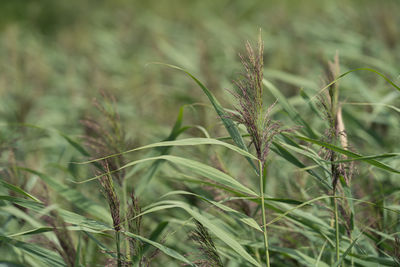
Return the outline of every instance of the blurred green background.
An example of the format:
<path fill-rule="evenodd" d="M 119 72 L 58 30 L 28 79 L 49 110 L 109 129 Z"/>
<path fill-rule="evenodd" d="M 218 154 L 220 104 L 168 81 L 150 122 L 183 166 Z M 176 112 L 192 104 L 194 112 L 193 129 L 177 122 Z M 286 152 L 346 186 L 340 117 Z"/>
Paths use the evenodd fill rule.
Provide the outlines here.
<path fill-rule="evenodd" d="M 243 52 L 246 39 L 255 44 L 260 27 L 265 45 L 265 77 L 278 88 L 322 137 L 326 127 L 323 120 L 315 115 L 299 94 L 303 90 L 312 96 L 327 83 L 324 79 L 327 62 L 339 52 L 341 72 L 360 67 L 370 67 L 385 74 L 396 83 L 400 85 L 400 30 L 400 1 L 226 1 L 124 1 L 90 1 L 17 0 L 0 2 L 0 121 L 3 125 L 0 131 L 1 150 L 13 149 L 17 163 L 37 169 L 48 168 L 53 162 L 70 162 L 76 153 L 62 138 L 35 129 L 12 126 L 23 124 L 58 130 L 79 141 L 85 131 L 80 121 L 85 118 L 102 116 L 92 104 L 93 98 L 101 98 L 99 92 L 105 91 L 115 95 L 123 127 L 131 143 L 129 148 L 163 140 L 169 133 L 182 105 L 195 104 L 184 110 L 185 124 L 202 126 L 214 137 L 227 135 L 204 94 L 194 82 L 182 73 L 162 65 L 150 64 L 156 62 L 173 64 L 187 69 L 206 85 L 217 97 L 224 107 L 233 108 L 234 100 L 228 91 L 234 88 L 232 81 L 238 78 L 242 70 L 238 53 Z M 399 111 L 383 105 L 400 106 L 399 93 L 382 78 L 372 72 L 353 72 L 340 81 L 340 99 L 343 104 L 344 119 L 350 145 L 363 156 L 398 151 Z M 275 117 L 290 127 L 295 125 L 277 105 Z M 189 136 L 204 136 L 200 130 L 194 129 L 187 132 Z M 276 100 L 266 89 L 265 102 L 272 103 Z M 283 166 L 276 163 L 270 173 L 278 173 Z M 377 181 L 389 179 L 397 184 L 397 179 L 385 175 Z M 279 195 L 280 189 L 271 185 L 269 191 Z M 4 153 L 2 161 L 7 165 L 11 160 Z M 398 159 L 390 164 L 395 167 L 400 164 Z"/>
<path fill-rule="evenodd" d="M 195 84 L 182 74 L 162 66 L 147 64 L 155 61 L 177 65 L 188 69 L 216 94 L 224 106 L 231 107 L 231 95 L 224 89 L 232 89 L 232 81 L 241 70 L 237 53 L 244 50 L 245 40 L 255 41 L 260 27 L 265 41 L 265 74 L 287 96 L 297 95 L 301 87 L 316 89 L 322 86 L 323 66 L 338 50 L 343 71 L 357 67 L 373 67 L 398 82 L 400 55 L 399 46 L 400 6 L 398 1 L 229 1 L 132 1 L 118 0 L 100 1 L 8 0 L 0 2 L 0 120 L 4 122 L 21 122 L 65 130 L 70 134 L 79 134 L 79 120 L 89 111 L 91 99 L 98 95 L 99 90 L 109 91 L 117 97 L 121 115 L 129 134 L 141 142 L 166 131 L 174 121 L 180 105 L 207 101 Z M 368 73 L 354 73 L 343 81 L 343 93 L 348 101 L 381 102 L 388 92 L 393 92 L 383 81 Z M 211 128 L 216 121 L 213 110 L 198 108 L 197 115 L 200 124 Z"/>
<path fill-rule="evenodd" d="M 149 64 L 157 61 L 186 68 L 205 84 L 217 97 L 224 107 L 233 108 L 234 102 L 229 91 L 234 87 L 232 83 L 243 70 L 237 53 L 243 52 L 246 39 L 254 44 L 261 27 L 265 46 L 265 77 L 274 84 L 321 134 L 325 129 L 323 121 L 316 118 L 299 95 L 301 87 L 312 96 L 325 85 L 324 79 L 326 63 L 339 53 L 342 72 L 359 67 L 371 67 L 385 74 L 400 85 L 400 33 L 399 1 L 261 1 L 159 1 L 92 1 L 16 0 L 0 2 L 0 121 L 4 126 L 23 123 L 61 131 L 70 136 L 79 138 L 84 132 L 80 119 L 101 116 L 91 103 L 93 98 L 101 98 L 99 91 L 108 91 L 116 97 L 123 126 L 134 147 L 165 139 L 174 123 L 181 105 L 203 103 L 185 111 L 185 123 L 204 126 L 213 137 L 227 135 L 201 89 L 184 74 L 161 65 Z M 396 151 L 400 121 L 399 113 L 380 104 L 399 106 L 399 94 L 384 79 L 368 72 L 354 72 L 340 81 L 342 102 L 380 103 L 372 106 L 344 104 L 345 122 L 351 145 L 361 154 L 376 154 Z M 41 131 L 24 128 L 1 127 L 0 135 L 3 149 L 15 147 L 16 159 L 39 170 L 50 162 L 59 161 L 68 145 L 62 138 L 49 137 Z M 275 115 L 289 126 L 293 124 L 282 111 Z M 266 91 L 265 102 L 272 103 L 276 99 Z M 201 132 L 195 129 L 188 132 L 192 136 L 203 136 Z M 10 160 L 3 157 L 5 164 Z"/>

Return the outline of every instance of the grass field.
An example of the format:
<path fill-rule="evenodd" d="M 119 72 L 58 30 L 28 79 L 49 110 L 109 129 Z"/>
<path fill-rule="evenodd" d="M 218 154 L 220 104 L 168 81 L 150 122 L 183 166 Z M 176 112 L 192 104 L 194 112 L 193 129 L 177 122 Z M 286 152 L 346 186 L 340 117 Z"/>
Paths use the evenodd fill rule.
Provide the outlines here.
<path fill-rule="evenodd" d="M 400 16 L 400 2 L 363 0 L 257 1 L 142 1 L 114 0 L 92 1 L 15 0 L 0 2 L 0 266 L 164 266 L 321 266 L 400 266 Z"/>

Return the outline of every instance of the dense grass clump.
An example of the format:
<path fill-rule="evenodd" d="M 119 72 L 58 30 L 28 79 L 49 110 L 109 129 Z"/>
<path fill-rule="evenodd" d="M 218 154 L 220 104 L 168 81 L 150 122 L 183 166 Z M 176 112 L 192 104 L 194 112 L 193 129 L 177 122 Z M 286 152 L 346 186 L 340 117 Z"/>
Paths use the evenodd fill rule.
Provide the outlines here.
<path fill-rule="evenodd" d="M 97 3 L 74 1 L 71 5 L 29 2 L 25 5 L 6 3 L 0 11 L 0 54 L 3 60 L 0 64 L 1 123 L 0 138 L 0 266 L 230 266 L 400 266 L 400 137 L 399 133 L 400 91 L 398 76 L 400 48 L 398 44 L 399 6 L 396 2 L 361 1 L 347 2 L 311 1 L 306 7 L 292 1 L 259 1 L 253 5 L 245 2 L 203 1 L 169 2 L 120 0 Z M 257 42 L 242 44 L 245 39 L 254 39 L 256 29 L 261 26 Z"/>

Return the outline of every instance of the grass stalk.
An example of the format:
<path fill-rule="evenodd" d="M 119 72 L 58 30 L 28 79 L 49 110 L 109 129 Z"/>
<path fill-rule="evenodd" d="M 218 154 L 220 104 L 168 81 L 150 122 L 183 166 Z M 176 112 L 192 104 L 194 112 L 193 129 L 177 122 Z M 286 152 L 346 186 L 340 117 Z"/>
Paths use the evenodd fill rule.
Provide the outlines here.
<path fill-rule="evenodd" d="M 266 220 L 266 216 L 264 198 L 264 192 L 263 173 L 263 168 L 262 163 L 263 162 L 259 161 L 259 170 L 260 190 L 260 194 L 262 209 L 262 215 L 263 231 L 264 243 L 266 262 L 266 266 L 269 267 L 270 267 L 269 251 L 268 246 L 268 238 Z"/>
<path fill-rule="evenodd" d="M 117 265 L 118 267 L 122 267 L 121 253 L 120 248 L 120 233 L 121 232 L 117 231 L 115 233 L 115 238 L 117 254 Z"/>
<path fill-rule="evenodd" d="M 124 178 L 122 181 L 122 209 L 124 213 L 125 218 L 128 218 L 127 217 L 128 210 L 127 203 L 127 185 L 125 177 Z M 125 250 L 127 259 L 131 258 L 130 257 L 129 241 L 126 237 L 124 241 L 125 246 Z M 129 224 L 127 219 L 125 219 L 124 225 L 125 223 L 125 229 L 129 229 Z"/>
<path fill-rule="evenodd" d="M 336 191 L 334 191 L 334 200 L 333 198 L 334 204 L 335 228 L 335 233 L 336 239 L 335 237 L 336 243 L 335 242 L 336 253 L 336 261 L 339 261 L 340 257 L 340 248 L 339 231 L 338 213 L 338 208 L 336 196 Z"/>

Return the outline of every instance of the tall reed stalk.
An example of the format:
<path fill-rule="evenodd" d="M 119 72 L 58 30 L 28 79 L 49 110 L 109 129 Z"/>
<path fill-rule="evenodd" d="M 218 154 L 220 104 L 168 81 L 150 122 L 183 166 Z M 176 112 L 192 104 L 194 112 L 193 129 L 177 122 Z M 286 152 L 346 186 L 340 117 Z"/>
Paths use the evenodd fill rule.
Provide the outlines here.
<path fill-rule="evenodd" d="M 338 205 L 336 195 L 336 191 L 334 191 L 334 200 L 333 198 L 334 203 L 334 207 L 335 225 L 335 239 L 336 249 L 335 247 L 336 255 L 336 261 L 339 261 L 340 257 L 340 241 L 339 234 L 338 209 Z"/>
<path fill-rule="evenodd" d="M 244 125 L 251 139 L 251 144 L 254 146 L 259 164 L 260 196 L 262 211 L 263 234 L 265 253 L 265 262 L 266 266 L 270 266 L 270 262 L 268 246 L 268 239 L 266 223 L 266 215 L 264 199 L 263 166 L 265 166 L 266 159 L 270 151 L 270 145 L 275 135 L 287 131 L 291 131 L 291 129 L 282 129 L 281 123 L 271 119 L 270 114 L 274 104 L 266 109 L 263 104 L 263 44 L 260 31 L 257 48 L 259 49 L 255 52 L 249 42 L 246 43 L 247 56 L 239 55 L 245 70 L 243 74 L 243 79 L 235 81 L 237 90 L 232 93 L 239 104 L 235 107 L 236 112 L 229 115 L 237 122 Z"/>
<path fill-rule="evenodd" d="M 266 221 L 266 216 L 264 198 L 264 191 L 263 172 L 263 168 L 262 163 L 263 162 L 259 161 L 259 172 L 260 192 L 260 197 L 262 208 L 262 215 L 263 231 L 264 243 L 266 262 L 266 266 L 269 267 L 270 265 L 269 251 L 268 242 L 268 237 Z"/>
<path fill-rule="evenodd" d="M 335 83 L 330 86 L 325 98 L 320 99 L 326 116 L 329 123 L 329 127 L 327 131 L 328 141 L 335 145 L 340 144 L 344 149 L 348 149 L 348 143 L 343 121 L 341 109 L 339 102 L 339 87 L 337 83 Z M 351 164 L 349 168 L 343 163 L 335 163 L 339 160 L 344 160 L 346 158 L 333 151 L 328 149 L 325 157 L 330 161 L 331 169 L 332 194 L 333 198 L 332 202 L 334 213 L 335 244 L 335 259 L 337 263 L 340 259 L 340 234 L 339 223 L 338 198 L 337 196 L 340 185 L 339 181 L 342 176 L 348 185 L 351 175 Z M 337 53 L 333 62 L 328 62 L 328 67 L 326 73 L 328 82 L 334 81 L 339 75 L 340 70 L 339 65 L 339 58 Z"/>
<path fill-rule="evenodd" d="M 101 160 L 96 166 L 98 174 L 103 174 L 99 180 L 102 188 L 102 191 L 109 205 L 110 212 L 113 222 L 113 227 L 115 231 L 115 244 L 117 256 L 117 266 L 119 267 L 126 264 L 125 258 L 129 258 L 129 241 L 120 234 L 123 226 L 129 230 L 129 225 L 126 220 L 128 207 L 127 202 L 127 185 L 125 179 L 125 175 L 124 171 L 114 172 L 124 164 L 124 157 L 118 154 L 127 147 L 127 141 L 125 137 L 123 129 L 120 124 L 120 117 L 115 107 L 116 99 L 110 94 L 104 91 L 100 91 L 103 98 L 101 102 L 96 99 L 92 100 L 94 105 L 102 116 L 95 119 L 87 118 L 81 121 L 85 129 L 85 143 L 90 152 L 96 157 L 101 157 L 105 155 L 111 155 L 115 154 L 118 156 L 109 157 Z M 122 205 L 120 202 L 120 194 L 121 190 L 116 190 L 115 184 L 122 190 Z M 123 218 L 125 215 L 125 221 Z"/>

